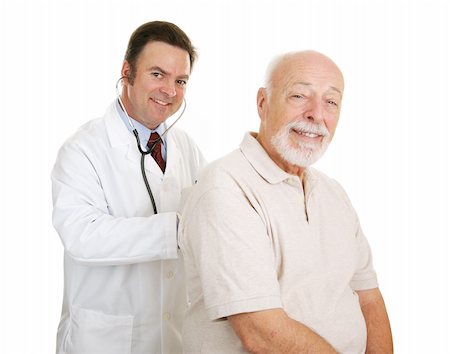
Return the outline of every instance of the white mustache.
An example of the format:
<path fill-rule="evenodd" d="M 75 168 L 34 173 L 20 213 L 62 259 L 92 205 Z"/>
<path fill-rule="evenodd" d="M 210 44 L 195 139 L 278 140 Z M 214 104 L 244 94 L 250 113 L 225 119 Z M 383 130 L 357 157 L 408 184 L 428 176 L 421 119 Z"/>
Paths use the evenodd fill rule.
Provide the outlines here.
<path fill-rule="evenodd" d="M 319 124 L 309 122 L 301 120 L 302 121 L 293 121 L 286 125 L 287 130 L 294 130 L 302 133 L 306 133 L 318 135 L 325 137 L 329 136 L 329 132 L 326 127 L 323 123 Z"/>

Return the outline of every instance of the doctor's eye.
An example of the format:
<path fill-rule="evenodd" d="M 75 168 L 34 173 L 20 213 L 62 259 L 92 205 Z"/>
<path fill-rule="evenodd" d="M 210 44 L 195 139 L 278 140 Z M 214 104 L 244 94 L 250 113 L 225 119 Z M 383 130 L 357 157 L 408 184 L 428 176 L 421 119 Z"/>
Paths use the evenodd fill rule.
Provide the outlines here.
<path fill-rule="evenodd" d="M 151 72 L 151 75 L 155 77 L 156 78 L 162 78 L 163 76 L 163 74 L 159 72 Z"/>
<path fill-rule="evenodd" d="M 187 80 L 177 80 L 177 83 L 181 86 L 186 86 L 187 84 Z"/>

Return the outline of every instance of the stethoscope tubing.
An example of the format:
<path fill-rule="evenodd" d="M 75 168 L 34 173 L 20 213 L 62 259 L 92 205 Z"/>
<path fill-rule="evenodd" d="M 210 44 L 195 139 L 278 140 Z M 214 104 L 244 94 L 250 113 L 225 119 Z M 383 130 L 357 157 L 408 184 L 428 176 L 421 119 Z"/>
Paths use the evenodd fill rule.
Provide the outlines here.
<path fill-rule="evenodd" d="M 155 200 L 150 186 L 148 180 L 145 170 L 145 156 L 152 153 L 155 148 L 157 143 L 162 140 L 163 136 L 165 136 L 168 132 L 178 121 L 183 115 L 185 111 L 187 104 L 185 99 L 183 96 L 183 108 L 180 114 L 170 126 L 161 134 L 159 138 L 154 141 L 150 142 L 152 144 L 148 150 L 142 150 L 141 144 L 138 132 L 129 116 L 120 96 L 119 90 L 118 86 L 120 81 L 126 78 L 122 76 L 117 80 L 116 85 L 116 93 L 118 101 L 122 109 L 125 113 L 127 117 L 128 121 L 136 140 L 138 150 L 141 154 L 141 160 L 140 164 L 142 176 L 148 193 L 152 204 L 154 215 L 158 214 Z"/>

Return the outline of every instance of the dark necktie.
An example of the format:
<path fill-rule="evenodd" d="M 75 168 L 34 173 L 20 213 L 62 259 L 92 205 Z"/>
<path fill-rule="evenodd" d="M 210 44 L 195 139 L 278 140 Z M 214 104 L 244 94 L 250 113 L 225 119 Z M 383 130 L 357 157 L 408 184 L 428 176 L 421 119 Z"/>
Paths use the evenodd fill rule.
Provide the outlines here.
<path fill-rule="evenodd" d="M 163 158 L 162 153 L 162 146 L 161 148 L 162 141 L 157 139 L 161 138 L 160 137 L 159 133 L 153 132 L 150 136 L 147 146 L 150 150 L 152 148 L 154 143 L 156 142 L 156 143 L 151 153 L 152 156 L 156 162 L 159 166 L 163 173 L 165 172 L 166 163 Z"/>

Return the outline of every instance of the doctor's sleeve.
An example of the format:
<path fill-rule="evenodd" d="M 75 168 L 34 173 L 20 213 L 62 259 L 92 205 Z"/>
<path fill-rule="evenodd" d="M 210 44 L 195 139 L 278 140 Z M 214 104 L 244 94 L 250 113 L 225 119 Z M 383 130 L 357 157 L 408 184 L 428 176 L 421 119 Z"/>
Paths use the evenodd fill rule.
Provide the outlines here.
<path fill-rule="evenodd" d="M 85 152 L 74 143 L 66 143 L 59 152 L 51 177 L 52 181 L 53 208 L 53 224 L 61 239 L 67 254 L 80 263 L 91 265 L 116 265 L 177 258 L 176 227 L 176 212 L 170 212 L 162 213 L 148 217 L 115 217 L 109 214 L 107 204 L 102 186 L 94 165 Z"/>

